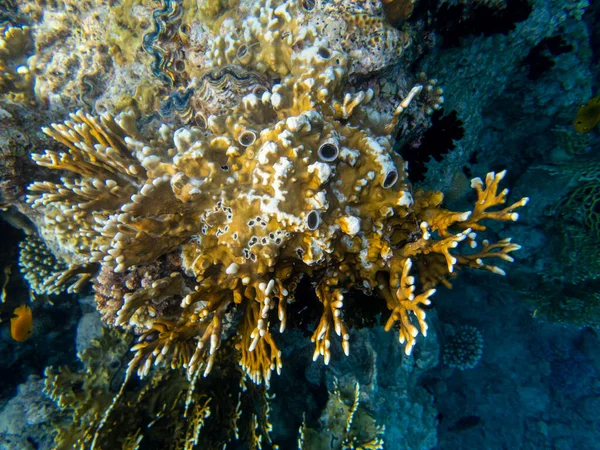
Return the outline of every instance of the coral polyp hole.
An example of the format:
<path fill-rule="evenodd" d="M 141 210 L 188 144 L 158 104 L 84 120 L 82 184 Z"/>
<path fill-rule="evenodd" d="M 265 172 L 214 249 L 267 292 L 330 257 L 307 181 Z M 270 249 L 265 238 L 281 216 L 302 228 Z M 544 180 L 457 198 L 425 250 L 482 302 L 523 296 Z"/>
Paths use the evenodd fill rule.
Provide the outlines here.
<path fill-rule="evenodd" d="M 328 49 L 324 47 L 320 47 L 317 52 L 320 57 L 326 60 L 330 59 L 331 57 L 331 53 Z"/>
<path fill-rule="evenodd" d="M 242 146 L 247 147 L 251 145 L 255 142 L 256 138 L 256 134 L 254 132 L 250 131 L 245 131 L 239 136 L 238 141 Z"/>
<path fill-rule="evenodd" d="M 243 44 L 239 46 L 236 54 L 237 58 L 241 58 L 247 54 L 248 50 L 248 49 L 247 45 Z"/>
<path fill-rule="evenodd" d="M 292 46 L 292 50 L 295 52 L 299 52 L 303 50 L 304 46 L 304 41 L 301 39 L 297 40 L 299 41 L 294 42 L 294 43 Z"/>
<path fill-rule="evenodd" d="M 302 4 L 303 8 L 307 11 L 313 11 L 315 7 L 315 0 L 303 0 Z"/>
<path fill-rule="evenodd" d="M 386 189 L 392 187 L 398 180 L 398 173 L 395 169 L 388 172 L 383 182 L 382 186 Z"/>
<path fill-rule="evenodd" d="M 319 147 L 318 151 L 318 155 L 321 160 L 327 162 L 331 162 L 337 159 L 339 154 L 339 150 L 338 146 L 330 142 L 326 142 Z"/>
<path fill-rule="evenodd" d="M 174 67 L 177 72 L 184 72 L 185 68 L 185 64 L 184 61 L 180 60 L 176 60 L 174 64 Z"/>
<path fill-rule="evenodd" d="M 183 24 L 180 28 L 180 32 L 185 35 L 189 35 L 191 30 L 190 26 L 187 24 Z"/>
<path fill-rule="evenodd" d="M 309 212 L 306 218 L 306 223 L 309 230 L 316 230 L 318 227 L 320 223 L 320 215 L 318 211 L 314 211 Z"/>

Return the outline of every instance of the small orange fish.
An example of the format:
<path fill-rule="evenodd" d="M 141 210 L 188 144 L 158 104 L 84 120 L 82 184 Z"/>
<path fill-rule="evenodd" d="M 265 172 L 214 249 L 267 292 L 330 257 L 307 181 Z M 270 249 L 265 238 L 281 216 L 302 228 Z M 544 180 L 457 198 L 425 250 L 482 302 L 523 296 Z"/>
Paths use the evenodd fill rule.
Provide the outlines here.
<path fill-rule="evenodd" d="M 14 310 L 13 315 L 10 320 L 11 324 L 11 337 L 18 342 L 22 342 L 26 340 L 30 337 L 33 327 L 32 312 L 30 307 L 26 305 L 23 305 L 18 307 Z"/>
<path fill-rule="evenodd" d="M 600 121 L 600 95 L 591 99 L 584 105 L 579 108 L 576 118 L 574 122 L 574 127 L 577 132 L 585 134 L 591 131 Z"/>

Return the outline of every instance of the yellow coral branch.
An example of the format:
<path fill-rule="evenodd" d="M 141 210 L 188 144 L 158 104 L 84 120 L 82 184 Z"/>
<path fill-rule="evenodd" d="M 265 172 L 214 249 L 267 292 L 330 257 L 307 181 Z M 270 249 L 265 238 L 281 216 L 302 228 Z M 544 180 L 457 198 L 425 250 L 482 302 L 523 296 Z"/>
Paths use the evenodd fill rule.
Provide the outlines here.
<path fill-rule="evenodd" d="M 401 274 L 390 277 L 389 285 L 379 274 L 379 291 L 386 301 L 388 307 L 392 312 L 385 326 L 385 330 L 389 331 L 397 321 L 399 325 L 399 343 L 405 344 L 405 352 L 408 356 L 416 343 L 416 337 L 419 333 L 419 329 L 422 335 L 426 337 L 428 325 L 425 320 L 426 316 L 425 311 L 420 307 L 430 305 L 431 301 L 428 299 L 437 291 L 434 289 L 430 289 L 416 296 L 414 295 L 415 285 L 414 287 L 415 278 L 409 275 L 412 264 L 411 259 L 406 259 L 403 264 Z M 391 281 L 396 279 L 400 279 L 400 284 L 394 292 L 393 288 L 396 284 Z M 411 314 L 416 318 L 419 326 L 418 328 L 411 322 Z"/>
<path fill-rule="evenodd" d="M 506 170 L 498 173 L 491 172 L 487 174 L 485 185 L 480 178 L 474 178 L 471 182 L 471 187 L 477 191 L 478 198 L 476 202 L 473 210 L 468 219 L 461 223 L 460 226 L 478 231 L 483 231 L 487 228 L 479 222 L 484 219 L 491 219 L 501 221 L 514 221 L 518 220 L 519 216 L 514 210 L 527 204 L 530 198 L 526 197 L 499 211 L 488 211 L 488 209 L 505 203 L 509 190 L 505 189 L 498 193 L 498 186 L 500 182 L 506 175 Z"/>
<path fill-rule="evenodd" d="M 347 328 L 342 319 L 343 300 L 344 296 L 339 288 L 331 289 L 323 280 L 316 289 L 317 296 L 323 305 L 323 312 L 320 320 L 310 340 L 315 343 L 315 350 L 313 356 L 313 361 L 315 361 L 322 355 L 324 359 L 324 363 L 328 365 L 330 360 L 331 354 L 329 349 L 331 344 L 330 337 L 330 333 L 332 325 L 337 335 L 341 337 L 342 341 L 342 348 L 345 354 L 349 356 L 349 333 Z"/>
<path fill-rule="evenodd" d="M 511 243 L 511 238 L 506 238 L 494 244 L 490 244 L 487 240 L 482 241 L 483 247 L 481 252 L 465 255 L 458 255 L 457 257 L 459 265 L 480 269 L 484 269 L 500 275 L 506 275 L 505 271 L 497 266 L 485 264 L 482 259 L 491 258 L 499 258 L 505 261 L 513 262 L 514 258 L 507 253 L 509 253 L 520 249 L 522 247 L 517 244 Z"/>
<path fill-rule="evenodd" d="M 264 382 L 266 386 L 270 386 L 271 371 L 276 370 L 280 375 L 282 365 L 281 360 L 281 353 L 272 337 L 268 327 L 262 328 L 260 339 L 256 340 L 252 335 L 256 329 L 256 325 L 262 318 L 260 303 L 253 301 L 248 301 L 246 307 L 244 316 L 241 323 L 238 328 L 238 333 L 240 340 L 236 346 L 241 352 L 240 364 L 248 377 L 257 384 Z"/>

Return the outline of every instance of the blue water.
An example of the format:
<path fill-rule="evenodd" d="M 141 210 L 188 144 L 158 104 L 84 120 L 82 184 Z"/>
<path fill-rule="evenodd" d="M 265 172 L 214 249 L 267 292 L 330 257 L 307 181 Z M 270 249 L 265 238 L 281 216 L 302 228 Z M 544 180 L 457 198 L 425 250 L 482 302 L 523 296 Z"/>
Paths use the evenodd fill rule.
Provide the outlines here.
<path fill-rule="evenodd" d="M 376 78 L 416 80 L 422 71 L 443 90 L 443 104 L 434 113 L 401 123 L 394 149 L 407 163 L 413 191 L 422 188 L 446 192 L 444 207 L 456 211 L 470 211 L 476 198 L 470 187 L 470 179 L 508 170 L 501 187 L 510 189 L 508 204 L 530 197 L 517 222 L 492 222 L 482 236 L 493 242 L 509 236 L 523 248 L 511 254 L 513 262 L 494 260 L 506 276 L 460 267 L 451 289 L 440 284 L 427 311 L 428 337 L 419 336 L 411 354 L 407 356 L 395 330 L 383 331 L 389 314 L 384 299 L 353 290 L 344 297 L 344 319 L 350 330 L 350 354 L 345 356 L 337 336 L 332 339 L 330 363 L 313 362 L 314 343 L 310 341 L 323 309 L 312 289 L 319 275 L 299 281 L 293 305 L 288 305 L 288 330 L 280 335 L 275 319 L 271 326 L 284 365 L 279 376 L 274 371 L 269 389 L 245 379 L 235 357 L 218 358 L 209 376 L 198 380 L 191 404 L 186 406 L 189 384 L 182 369 L 155 371 L 143 380 L 126 374 L 134 343 L 152 342 L 158 333 L 132 329 L 115 335 L 115 319 L 98 314 L 99 297 L 108 298 L 128 283 L 125 276 L 116 284 L 96 280 L 104 274 L 90 269 L 91 281 L 79 293 L 33 294 L 20 266 L 19 243 L 37 232 L 37 218 L 24 201 L 29 183 L 66 176 L 34 165 L 28 155 L 61 147 L 37 130 L 69 119 L 67 113 L 83 108 L 94 116 L 111 109 L 111 84 L 129 83 L 118 70 L 108 69 L 106 74 L 83 70 L 84 61 L 49 61 L 59 70 L 68 82 L 45 88 L 39 71 L 37 85 L 19 85 L 17 67 L 35 64 L 34 54 L 68 39 L 64 33 L 49 39 L 47 28 L 58 10 L 73 15 L 75 26 L 85 27 L 89 4 L 60 5 L 13 0 L 0 1 L 0 30 L 27 25 L 32 29 L 32 43 L 21 59 L 0 51 L 0 207 L 0 277 L 2 292 L 0 337 L 0 449 L 12 450 L 67 448 L 169 448 L 242 449 L 259 448 L 253 435 L 260 436 L 261 448 L 298 449 L 384 448 L 391 449 L 600 449 L 600 106 L 592 107 L 600 92 L 600 2 L 588 0 L 417 1 L 411 16 L 388 25 L 407 32 L 412 43 L 400 60 L 386 61 L 385 67 L 346 79 L 353 86 L 371 86 Z M 133 100 L 139 129 L 156 130 L 163 121 L 175 126 L 215 127 L 205 119 L 215 111 L 232 109 L 224 90 L 262 93 L 283 79 L 260 66 L 233 70 L 223 85 L 192 81 L 185 71 L 198 62 L 185 45 L 197 30 L 184 29 L 186 3 L 166 0 L 146 2 L 133 16 L 149 12 L 144 31 L 134 30 L 144 56 L 128 62 L 140 79 L 147 75 L 152 112 Z M 13 311 L 22 304 L 33 309 L 33 330 L 24 342 L 14 340 Z M 298 3 L 307 12 L 335 6 L 355 15 L 374 4 L 349 1 L 307 0 Z M 195 415 L 209 399 L 210 412 L 193 446 Z M 235 356 L 234 329 L 227 325 L 219 352 Z M 145 266 L 150 271 L 178 265 L 163 253 Z M 224 99 L 196 111 L 195 95 L 207 84 L 206 98 Z M 244 311 L 227 308 L 228 325 L 241 321 Z M 222 6 L 215 20 L 226 29 L 228 10 Z M 592 124 L 585 134 L 573 124 L 581 118 Z M 99 54 L 120 61 L 108 44 Z M 249 89 L 246 69 L 259 73 Z M 147 68 L 136 66 L 138 59 L 151 62 Z M 206 71 L 199 80 L 210 79 L 214 72 Z"/>

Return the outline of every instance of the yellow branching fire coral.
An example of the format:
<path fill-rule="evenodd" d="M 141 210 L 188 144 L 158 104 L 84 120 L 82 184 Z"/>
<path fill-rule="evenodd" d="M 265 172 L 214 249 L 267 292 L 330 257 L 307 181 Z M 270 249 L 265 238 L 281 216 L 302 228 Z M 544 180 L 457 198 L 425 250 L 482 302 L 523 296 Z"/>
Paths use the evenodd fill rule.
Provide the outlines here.
<path fill-rule="evenodd" d="M 349 85 L 349 73 L 358 70 L 360 53 L 347 52 L 343 42 L 331 46 L 311 15 L 311 2 L 290 1 L 256 7 L 256 15 L 225 18 L 220 23 L 231 38 L 211 40 L 206 47 L 209 63 L 191 79 L 189 86 L 170 97 L 174 108 L 197 120 L 182 128 L 164 124 L 154 131 L 138 128 L 134 112 L 95 116 L 79 110 L 69 120 L 43 130 L 64 147 L 32 156 L 39 166 L 61 171 L 61 180 L 33 182 L 28 200 L 41 235 L 70 266 L 100 267 L 95 283 L 99 308 L 106 322 L 140 335 L 127 374 L 147 375 L 154 366 L 184 367 L 191 380 L 210 371 L 223 341 L 235 337 L 243 370 L 254 382 L 268 384 L 273 371 L 279 371 L 283 363 L 276 337 L 294 317 L 287 312 L 296 287 L 300 277 L 310 276 L 324 311 L 312 337 L 315 360 L 322 356 L 327 365 L 334 334 L 338 335 L 345 354 L 350 351 L 351 337 L 344 320 L 344 298 L 351 289 L 383 296 L 391 313 L 385 329 L 396 329 L 408 355 L 427 328 L 425 308 L 439 283 L 446 284 L 461 266 L 504 274 L 490 259 L 512 260 L 510 253 L 520 247 L 506 239 L 493 244 L 484 240 L 478 249 L 477 233 L 485 230 L 484 220 L 514 221 L 527 198 L 504 207 L 508 191 L 498 188 L 504 172 L 471 181 L 478 196 L 472 212 L 446 211 L 441 192 L 413 191 L 407 177 L 407 164 L 392 149 L 401 117 L 420 96 L 422 84 L 396 94 L 394 108 L 382 109 L 377 90 Z M 376 44 L 398 56 L 404 44 L 399 32 L 386 23 L 380 8 L 366 23 L 383 33 Z M 349 27 L 351 22 L 333 10 L 332 15 Z M 213 108 L 218 101 L 227 102 L 227 108 Z M 279 44 L 267 45 L 274 36 Z M 460 254 L 459 244 L 469 250 Z"/>
<path fill-rule="evenodd" d="M 464 241 L 475 247 L 475 231 L 483 230 L 482 219 L 517 220 L 514 209 L 526 203 L 526 198 L 497 212 L 488 209 L 504 203 L 507 191 L 496 192 L 504 173 L 487 175 L 486 184 L 475 178 L 472 183 L 479 196 L 472 213 L 454 213 L 441 208 L 441 193 L 417 191 L 414 198 L 406 181 L 403 161 L 391 152 L 389 139 L 352 125 L 361 114 L 349 115 L 345 126 L 334 119 L 338 102 L 334 97 L 321 108 L 315 99 L 326 90 L 335 92 L 335 69 L 323 87 L 304 82 L 311 72 L 284 80 L 260 101 L 251 94 L 230 116 L 215 121 L 213 131 L 162 128 L 157 138 L 144 142 L 125 115 L 96 119 L 79 111 L 72 121 L 45 131 L 67 146 L 67 151 L 33 156 L 38 164 L 74 172 L 79 178 L 63 178 L 61 183 L 35 182 L 29 200 L 33 208 L 44 208 L 43 235 L 54 234 L 61 248 L 83 264 L 102 263 L 118 274 L 170 252 L 180 253 L 181 268 L 141 290 L 125 295 L 113 324 L 136 328 L 146 336 L 137 347 L 133 365 L 142 376 L 156 363 L 167 362 L 173 366 L 186 366 L 190 375 L 201 369 L 208 373 L 221 340 L 224 315 L 230 304 L 246 309 L 239 328 L 244 349 L 242 363 L 253 380 L 268 382 L 271 371 L 282 366 L 270 328 L 270 311 L 276 309 L 282 332 L 288 319 L 285 309 L 299 273 L 315 276 L 317 293 L 324 307 L 323 316 L 312 338 L 316 345 L 315 358 L 322 354 L 328 364 L 331 330 L 341 336 L 344 352 L 349 351 L 349 335 L 342 318 L 344 292 L 354 288 L 382 294 L 392 312 L 386 328 L 399 324 L 399 338 L 409 354 L 419 333 L 426 334 L 425 310 L 436 284 L 452 274 L 456 264 L 502 272 L 483 261 L 489 258 L 511 259 L 508 253 L 519 247 L 504 240 L 496 244 L 485 243 L 479 253 L 455 257 L 449 252 Z M 415 296 L 415 278 L 410 271 L 415 263 L 426 291 Z M 270 127 L 255 122 L 260 117 L 274 117 Z"/>

